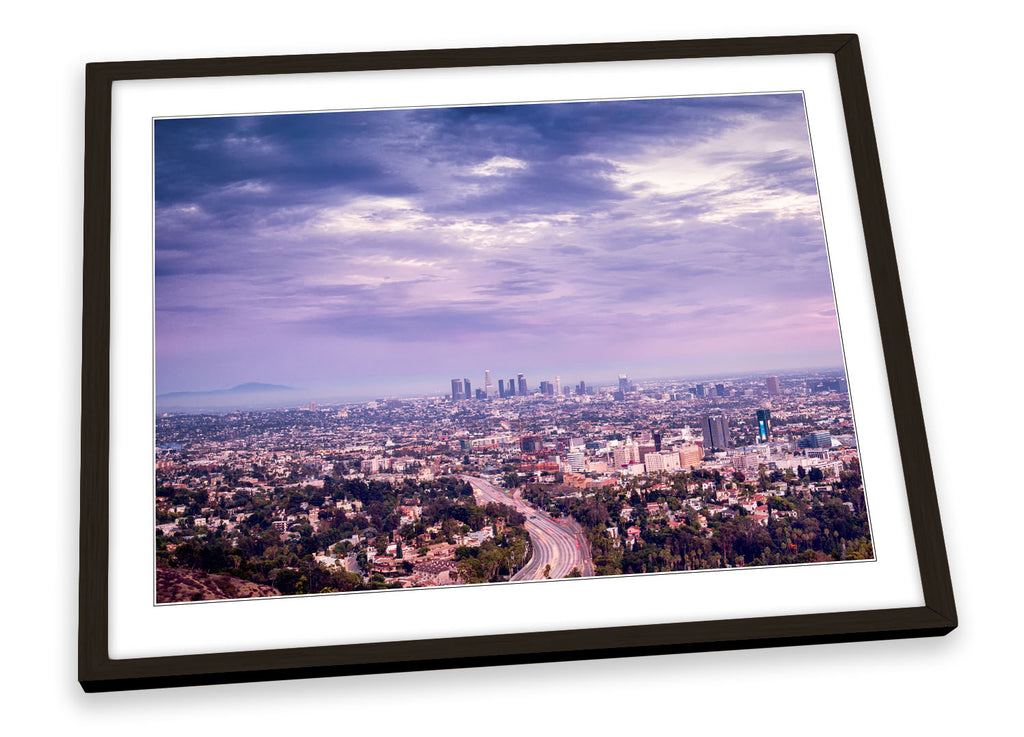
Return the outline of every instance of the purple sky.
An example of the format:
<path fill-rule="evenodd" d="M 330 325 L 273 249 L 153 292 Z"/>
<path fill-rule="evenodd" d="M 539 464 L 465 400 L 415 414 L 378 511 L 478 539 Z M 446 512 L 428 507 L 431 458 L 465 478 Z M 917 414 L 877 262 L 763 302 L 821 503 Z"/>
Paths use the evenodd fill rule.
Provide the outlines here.
<path fill-rule="evenodd" d="M 725 97 L 162 120 L 156 121 L 156 331 L 157 391 L 208 390 L 254 381 L 321 389 L 342 396 L 443 392 L 450 378 L 468 376 L 480 387 L 484 367 L 496 380 L 524 371 L 533 386 L 560 373 L 564 384 L 607 379 L 622 371 L 634 377 L 772 371 L 788 368 L 841 365 L 841 352 L 803 106 L 799 93 Z"/>

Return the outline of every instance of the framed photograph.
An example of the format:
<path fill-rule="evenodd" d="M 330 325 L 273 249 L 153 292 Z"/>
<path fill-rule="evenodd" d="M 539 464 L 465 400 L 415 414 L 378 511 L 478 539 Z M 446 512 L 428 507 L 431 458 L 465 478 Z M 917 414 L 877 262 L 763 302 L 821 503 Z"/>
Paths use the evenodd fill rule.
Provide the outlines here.
<path fill-rule="evenodd" d="M 86 67 L 86 115 L 79 681 L 89 691 L 503 664 L 944 634 L 956 627 L 956 616 L 857 37 L 827 35 L 789 37 L 98 63 Z"/>

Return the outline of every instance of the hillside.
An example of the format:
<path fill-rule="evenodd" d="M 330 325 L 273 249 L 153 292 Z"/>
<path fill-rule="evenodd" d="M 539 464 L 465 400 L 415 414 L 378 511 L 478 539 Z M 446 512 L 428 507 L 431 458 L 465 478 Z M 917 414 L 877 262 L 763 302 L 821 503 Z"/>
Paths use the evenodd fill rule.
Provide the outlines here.
<path fill-rule="evenodd" d="M 250 598 L 273 596 L 279 596 L 280 592 L 275 588 L 232 577 L 224 574 L 209 574 L 198 570 L 160 567 L 157 571 L 157 603 L 174 603 L 207 600 Z"/>

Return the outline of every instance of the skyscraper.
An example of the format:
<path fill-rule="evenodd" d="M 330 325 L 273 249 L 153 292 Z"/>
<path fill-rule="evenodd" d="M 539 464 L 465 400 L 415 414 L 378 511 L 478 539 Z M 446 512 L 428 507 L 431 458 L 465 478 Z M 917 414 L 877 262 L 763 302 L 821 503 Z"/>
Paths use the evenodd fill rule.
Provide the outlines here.
<path fill-rule="evenodd" d="M 467 396 L 463 394 L 463 382 L 459 379 L 452 378 L 451 381 L 451 386 L 452 400 L 459 400 Z"/>
<path fill-rule="evenodd" d="M 517 376 L 518 384 L 518 394 L 521 396 L 525 396 L 527 393 L 527 384 L 523 373 L 519 373 Z"/>
<path fill-rule="evenodd" d="M 704 444 L 705 448 L 725 449 L 731 445 L 731 437 L 728 427 L 728 419 L 726 415 L 721 413 L 705 415 L 702 421 L 702 429 L 704 437 Z"/>
<path fill-rule="evenodd" d="M 702 398 L 706 396 L 705 386 L 702 384 L 696 384 L 694 389 L 694 393 L 696 397 Z"/>
<path fill-rule="evenodd" d="M 759 409 L 756 413 L 758 432 L 758 438 L 760 442 L 768 442 L 772 439 L 771 426 L 771 417 L 770 410 L 764 409 Z"/>
<path fill-rule="evenodd" d="M 506 398 L 505 384 L 503 379 L 499 379 L 498 384 L 499 398 Z"/>
<path fill-rule="evenodd" d="M 516 395 L 516 387 L 515 383 L 513 379 L 509 378 L 507 381 L 507 396 L 511 397 Z"/>
<path fill-rule="evenodd" d="M 715 385 L 716 395 L 720 397 L 724 397 L 726 392 L 725 391 L 725 387 L 723 383 L 719 383 Z"/>
<path fill-rule="evenodd" d="M 776 376 L 767 376 L 765 379 L 765 384 L 768 395 L 777 395 L 781 394 L 781 390 L 778 377 Z"/>
<path fill-rule="evenodd" d="M 490 371 L 485 368 L 484 391 L 485 396 L 489 398 L 493 396 L 493 386 L 490 375 Z"/>
<path fill-rule="evenodd" d="M 618 380 L 618 386 L 620 391 L 624 394 L 629 391 L 629 381 L 627 375 L 619 375 Z"/>
<path fill-rule="evenodd" d="M 464 398 L 468 400 L 473 398 L 474 394 L 472 393 L 470 381 L 468 378 L 463 378 L 463 388 Z"/>
<path fill-rule="evenodd" d="M 555 396 L 562 396 L 561 383 L 561 379 L 560 375 L 556 375 L 555 384 Z"/>

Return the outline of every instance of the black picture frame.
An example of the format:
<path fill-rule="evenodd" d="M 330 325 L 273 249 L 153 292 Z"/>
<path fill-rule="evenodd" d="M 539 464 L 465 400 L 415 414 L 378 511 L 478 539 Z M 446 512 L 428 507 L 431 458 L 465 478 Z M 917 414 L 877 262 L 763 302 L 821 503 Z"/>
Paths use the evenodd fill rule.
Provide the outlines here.
<path fill-rule="evenodd" d="M 86 692 L 554 661 L 938 635 L 950 632 L 958 624 L 940 519 L 858 39 L 854 34 L 802 36 L 279 56 L 97 63 L 86 66 L 84 263 L 79 626 L 79 681 Z M 894 413 L 918 565 L 925 603 L 919 607 L 481 636 L 112 660 L 108 650 L 108 589 L 110 401 L 112 84 L 116 81 L 300 73 L 779 55 L 830 54 L 835 58 L 874 295 Z"/>

